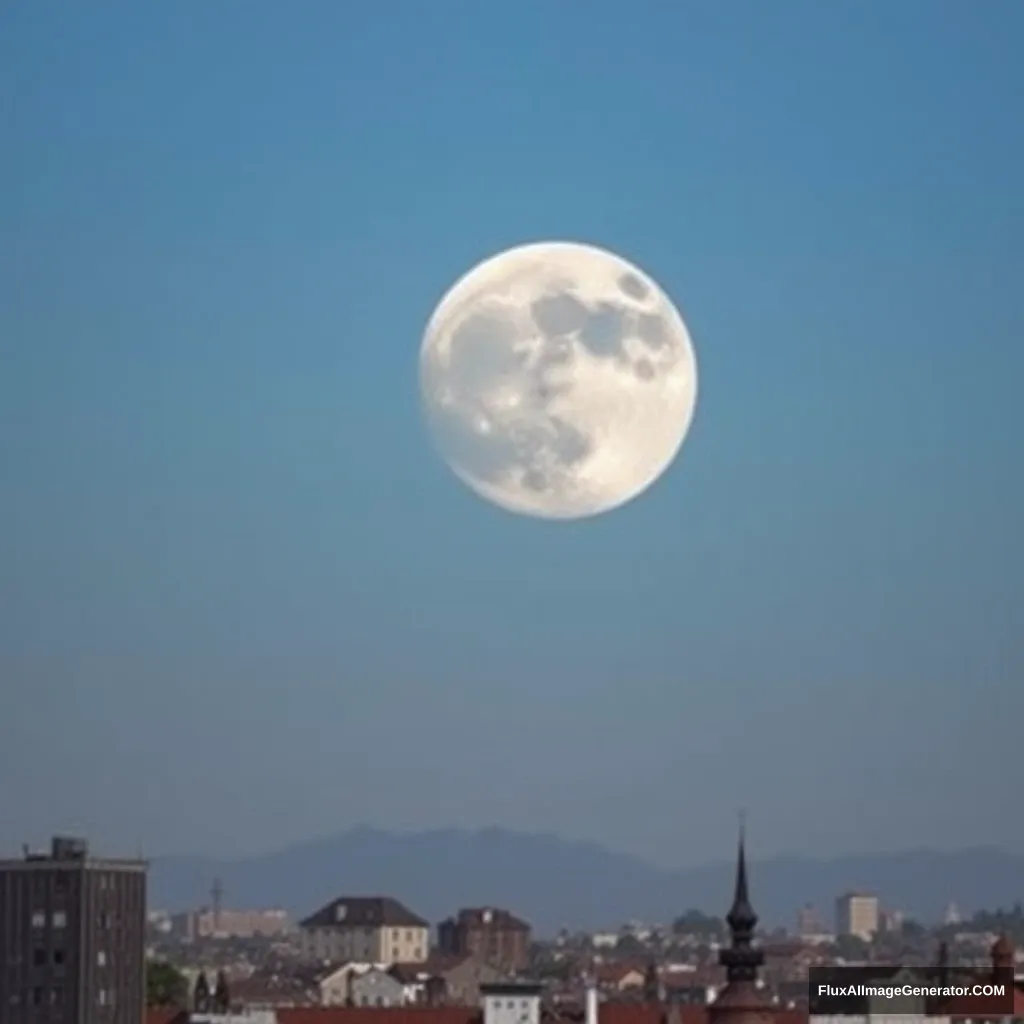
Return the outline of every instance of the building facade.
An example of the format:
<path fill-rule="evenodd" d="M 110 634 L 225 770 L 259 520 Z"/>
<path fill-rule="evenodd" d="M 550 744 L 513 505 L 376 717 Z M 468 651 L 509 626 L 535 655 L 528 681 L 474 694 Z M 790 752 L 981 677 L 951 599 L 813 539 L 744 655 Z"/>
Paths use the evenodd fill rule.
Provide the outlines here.
<path fill-rule="evenodd" d="M 243 910 L 203 908 L 198 910 L 188 911 L 171 916 L 169 930 L 175 937 L 188 941 L 213 938 L 235 938 L 276 937 L 286 935 L 291 927 L 287 912 L 281 909 Z"/>
<path fill-rule="evenodd" d="M 543 990 L 542 985 L 527 983 L 497 983 L 482 986 L 480 992 L 483 1014 L 482 1024 L 541 1024 L 541 998 Z"/>
<path fill-rule="evenodd" d="M 415 963 L 426 961 L 429 951 L 429 924 L 398 901 L 389 897 L 341 897 L 328 904 L 300 923 L 300 947 L 304 959 L 321 962 L 360 961 L 386 965 L 398 962 Z"/>
<path fill-rule="evenodd" d="M 836 901 L 836 931 L 839 936 L 850 936 L 859 938 L 869 942 L 879 930 L 879 902 L 877 897 L 871 894 L 859 892 L 847 892 Z"/>
<path fill-rule="evenodd" d="M 0 1020 L 8 1024 L 139 1024 L 145 1008 L 146 863 L 138 860 L 111 860 L 92 857 L 84 840 L 55 837 L 48 854 L 25 852 L 23 859 L 0 861 Z"/>
<path fill-rule="evenodd" d="M 349 1006 L 395 1007 L 404 1005 L 406 1001 L 405 987 L 402 982 L 386 971 L 379 968 L 373 968 L 368 971 L 352 975 L 349 979 Z"/>
<path fill-rule="evenodd" d="M 528 964 L 531 929 L 529 925 L 507 910 L 491 908 L 470 908 L 461 910 L 454 918 L 447 919 L 438 926 L 438 949 L 445 956 L 471 956 L 491 964 L 510 974 L 522 972 Z"/>

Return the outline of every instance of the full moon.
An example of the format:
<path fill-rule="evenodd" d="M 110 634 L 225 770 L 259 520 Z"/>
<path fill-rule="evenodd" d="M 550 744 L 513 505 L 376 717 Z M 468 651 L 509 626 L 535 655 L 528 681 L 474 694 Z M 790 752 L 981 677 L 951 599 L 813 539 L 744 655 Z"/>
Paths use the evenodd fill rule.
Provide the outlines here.
<path fill-rule="evenodd" d="M 697 396 L 697 368 L 689 332 L 678 310 L 652 277 L 623 258 L 594 246 L 564 242 L 547 242 L 514 247 L 480 263 L 458 280 L 441 300 L 426 326 L 420 352 L 420 381 L 425 414 L 436 447 L 453 472 L 478 495 L 510 512 L 550 519 L 576 519 L 607 512 L 637 497 L 659 478 L 678 455 L 692 420 Z"/>

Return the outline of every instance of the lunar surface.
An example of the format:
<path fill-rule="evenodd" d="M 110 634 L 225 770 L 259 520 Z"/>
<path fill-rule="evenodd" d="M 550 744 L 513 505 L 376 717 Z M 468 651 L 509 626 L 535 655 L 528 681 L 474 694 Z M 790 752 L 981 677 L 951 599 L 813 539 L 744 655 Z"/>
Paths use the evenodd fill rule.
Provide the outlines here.
<path fill-rule="evenodd" d="M 427 421 L 437 449 L 455 474 L 478 495 L 512 512 L 551 519 L 572 519 L 596 515 L 620 506 L 641 494 L 662 474 L 678 454 L 693 418 L 697 392 L 697 367 L 690 337 L 681 315 L 660 287 L 645 272 L 611 252 L 582 244 L 553 242 L 518 246 L 482 262 L 456 282 L 432 314 L 423 337 L 420 356 L 421 388 Z"/>

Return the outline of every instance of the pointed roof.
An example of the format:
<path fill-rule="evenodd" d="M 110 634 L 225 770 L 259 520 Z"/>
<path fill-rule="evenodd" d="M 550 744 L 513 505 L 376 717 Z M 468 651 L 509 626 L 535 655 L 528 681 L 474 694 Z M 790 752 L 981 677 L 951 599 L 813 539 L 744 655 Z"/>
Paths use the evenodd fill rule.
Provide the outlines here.
<path fill-rule="evenodd" d="M 757 979 L 757 969 L 764 961 L 763 952 L 753 946 L 754 933 L 758 919 L 750 901 L 745 852 L 745 830 L 741 821 L 733 904 L 726 918 L 731 934 L 731 946 L 721 951 L 719 961 L 727 970 L 728 982 L 753 981 Z"/>
<path fill-rule="evenodd" d="M 752 938 L 758 919 L 750 902 L 745 853 L 745 828 L 741 822 L 740 830 L 734 896 L 733 903 L 726 919 L 735 940 L 739 936 Z"/>

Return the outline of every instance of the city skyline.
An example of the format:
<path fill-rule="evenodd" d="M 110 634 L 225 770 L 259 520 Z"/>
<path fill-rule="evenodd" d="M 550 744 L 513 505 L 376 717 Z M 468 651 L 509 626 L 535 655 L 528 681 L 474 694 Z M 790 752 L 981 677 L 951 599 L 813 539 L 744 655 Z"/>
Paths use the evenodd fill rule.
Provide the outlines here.
<path fill-rule="evenodd" d="M 103 848 L 240 857 L 367 825 L 399 830 L 497 825 L 591 841 L 673 868 L 717 861 L 733 843 L 735 807 L 749 807 L 758 858 L 979 845 L 1024 852 L 1009 756 L 1024 709 L 1024 486 L 1019 470 L 1024 322 L 1024 130 L 1012 112 L 1024 86 L 1020 3 L 761 1 L 593 4 L 407 6 L 307 1 L 298 12 L 275 1 L 148 6 L 116 0 L 101 5 L 8 3 L 0 11 L 0 132 L 10 157 L 0 164 L 0 773 L 7 780 L 0 849 L 68 830 Z M 701 399 L 681 457 L 649 491 L 612 514 L 569 525 L 523 520 L 475 501 L 431 453 L 418 397 L 417 354 L 427 317 L 451 282 L 475 262 L 513 244 L 562 237 L 605 247 L 648 270 L 682 310 L 700 359 Z"/>

